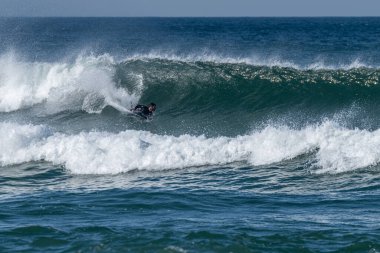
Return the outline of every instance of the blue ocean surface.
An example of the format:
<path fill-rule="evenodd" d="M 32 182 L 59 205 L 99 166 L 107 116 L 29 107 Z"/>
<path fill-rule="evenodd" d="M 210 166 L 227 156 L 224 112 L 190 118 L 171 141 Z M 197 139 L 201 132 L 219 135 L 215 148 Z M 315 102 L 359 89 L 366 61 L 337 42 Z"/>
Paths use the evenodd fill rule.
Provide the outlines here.
<path fill-rule="evenodd" d="M 0 252 L 293 252 L 380 252 L 380 18 L 0 18 Z M 131 115 L 131 107 L 152 102 L 158 104 L 153 120 L 146 121 Z"/>

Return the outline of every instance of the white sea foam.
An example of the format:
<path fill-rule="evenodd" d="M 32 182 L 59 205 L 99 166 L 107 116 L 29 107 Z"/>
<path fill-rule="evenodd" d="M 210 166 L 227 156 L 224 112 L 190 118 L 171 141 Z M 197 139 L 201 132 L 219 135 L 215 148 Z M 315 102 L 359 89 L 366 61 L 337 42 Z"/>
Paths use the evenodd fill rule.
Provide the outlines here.
<path fill-rule="evenodd" d="M 43 102 L 46 103 L 46 107 L 50 112 L 54 112 L 65 109 L 81 109 L 91 112 L 99 112 L 105 105 L 112 104 L 123 108 L 132 104 L 137 104 L 140 94 L 139 92 L 131 93 L 125 89 L 117 87 L 112 80 L 114 73 L 114 59 L 108 55 L 94 56 L 80 56 L 72 63 L 59 63 L 27 62 L 20 60 L 12 53 L 0 56 L 0 112 L 9 112 L 32 106 Z M 138 85 L 142 90 L 142 83 Z"/>
<path fill-rule="evenodd" d="M 158 170 L 175 169 L 196 166 L 218 165 L 236 162 L 246 162 L 252 165 L 265 165 L 291 159 L 303 154 L 315 151 L 312 170 L 318 173 L 336 173 L 354 170 L 374 165 L 380 162 L 380 130 L 373 131 L 343 128 L 331 122 L 327 122 L 320 125 L 307 127 L 300 130 L 294 130 L 287 127 L 277 127 L 269 126 L 264 129 L 244 136 L 208 138 L 201 136 L 182 135 L 178 137 L 154 134 L 144 131 L 129 130 L 118 133 L 100 132 L 84 132 L 73 135 L 54 133 L 45 126 L 23 125 L 12 123 L 0 123 L 0 162 L 3 166 L 31 161 L 42 160 L 64 165 L 69 172 L 76 174 L 111 174 L 125 172 L 133 170 Z"/>

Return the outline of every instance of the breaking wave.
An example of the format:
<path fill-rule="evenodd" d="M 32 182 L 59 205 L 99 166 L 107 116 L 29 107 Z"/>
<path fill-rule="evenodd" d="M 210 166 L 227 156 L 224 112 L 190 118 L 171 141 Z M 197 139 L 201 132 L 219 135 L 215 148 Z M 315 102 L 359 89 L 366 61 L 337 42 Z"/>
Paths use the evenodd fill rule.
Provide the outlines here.
<path fill-rule="evenodd" d="M 247 107 L 254 111 L 277 107 L 291 107 L 298 104 L 306 107 L 344 105 L 360 100 L 376 101 L 380 94 L 380 70 L 367 66 L 355 61 L 349 67 L 326 68 L 318 63 L 303 70 L 296 66 L 276 62 L 252 63 L 243 59 L 219 58 L 215 56 L 184 57 L 148 54 L 135 56 L 119 61 L 108 55 L 92 56 L 79 56 L 72 62 L 53 63 L 43 62 L 24 62 L 12 54 L 8 54 L 0 56 L 0 93 L 0 112 L 10 112 L 41 105 L 46 112 L 53 113 L 65 110 L 84 111 L 91 113 L 99 113 L 108 105 L 122 111 L 129 109 L 140 101 L 156 101 L 163 108 L 175 108 L 180 114 L 192 107 L 199 111 L 220 108 L 224 111 L 239 111 Z"/>
<path fill-rule="evenodd" d="M 34 106 L 43 103 L 46 110 L 51 113 L 63 110 L 83 110 L 90 113 L 99 112 L 108 104 L 118 105 L 122 107 L 137 103 L 139 96 L 138 92 L 133 94 L 122 88 L 118 87 L 113 81 L 114 69 L 114 62 L 113 58 L 106 55 L 98 56 L 79 57 L 72 63 L 23 62 L 19 60 L 12 54 L 8 54 L 0 57 L 0 93 L 2 94 L 0 98 L 0 112 L 9 112 Z M 141 87 L 141 80 L 136 76 L 136 87 Z"/>

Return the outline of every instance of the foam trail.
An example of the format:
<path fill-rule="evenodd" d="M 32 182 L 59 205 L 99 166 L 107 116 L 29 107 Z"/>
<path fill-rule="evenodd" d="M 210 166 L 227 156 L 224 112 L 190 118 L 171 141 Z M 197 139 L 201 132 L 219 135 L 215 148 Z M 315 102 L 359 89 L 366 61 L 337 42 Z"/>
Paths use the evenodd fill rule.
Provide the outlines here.
<path fill-rule="evenodd" d="M 112 104 L 116 107 L 121 108 L 137 103 L 141 95 L 142 83 L 136 85 L 140 90 L 134 93 L 130 93 L 125 89 L 120 87 L 116 87 L 113 81 L 115 60 L 109 55 L 93 56 L 79 56 L 74 63 L 55 63 L 33 62 L 24 62 L 19 60 L 12 54 L 0 55 L 0 93 L 2 94 L 0 98 L 0 112 L 9 112 L 33 106 L 37 104 L 45 103 L 45 108 L 49 113 L 53 113 L 67 109 L 81 109 L 91 113 L 99 113 L 107 104 Z"/>
<path fill-rule="evenodd" d="M 158 135 L 143 131 L 128 130 L 119 133 L 99 132 L 84 132 L 74 135 L 54 133 L 44 126 L 22 125 L 11 123 L 0 123 L 0 136 L 2 143 L 0 150 L 0 162 L 2 166 L 39 160 L 44 160 L 63 165 L 73 174 L 111 174 L 125 172 L 133 170 L 158 170 L 175 169 L 195 166 L 218 165 L 241 161 L 254 165 L 262 165 L 274 163 L 294 158 L 300 155 L 316 151 L 314 166 L 316 173 L 338 173 L 376 165 L 380 160 L 380 130 L 372 131 L 342 128 L 331 122 L 327 122 L 321 125 L 310 126 L 300 130 L 295 130 L 284 127 L 269 127 L 246 136 L 209 138 L 198 136 L 182 135 L 178 137 L 162 135 Z"/>

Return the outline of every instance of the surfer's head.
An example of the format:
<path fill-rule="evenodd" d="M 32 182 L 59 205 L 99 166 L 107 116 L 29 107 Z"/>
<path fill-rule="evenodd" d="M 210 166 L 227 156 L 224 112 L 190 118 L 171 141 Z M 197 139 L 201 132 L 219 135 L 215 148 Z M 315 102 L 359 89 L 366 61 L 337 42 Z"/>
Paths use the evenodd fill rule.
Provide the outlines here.
<path fill-rule="evenodd" d="M 156 104 L 154 103 L 150 103 L 148 107 L 148 108 L 150 112 L 154 112 L 156 109 Z"/>

